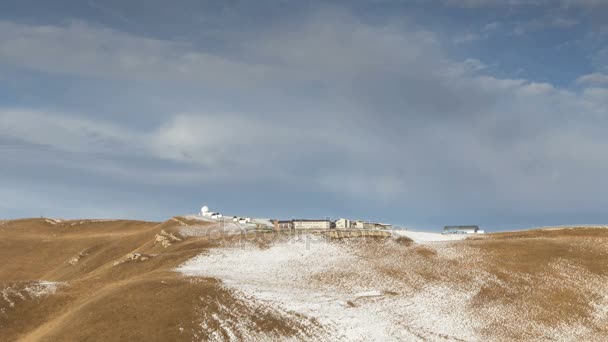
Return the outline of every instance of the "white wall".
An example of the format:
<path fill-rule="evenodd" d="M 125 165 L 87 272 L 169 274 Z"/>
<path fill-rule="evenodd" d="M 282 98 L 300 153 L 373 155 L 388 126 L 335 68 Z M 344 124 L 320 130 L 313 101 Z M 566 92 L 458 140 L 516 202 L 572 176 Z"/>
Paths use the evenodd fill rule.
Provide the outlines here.
<path fill-rule="evenodd" d="M 297 229 L 329 229 L 330 227 L 330 222 L 328 221 L 294 221 L 294 228 Z"/>

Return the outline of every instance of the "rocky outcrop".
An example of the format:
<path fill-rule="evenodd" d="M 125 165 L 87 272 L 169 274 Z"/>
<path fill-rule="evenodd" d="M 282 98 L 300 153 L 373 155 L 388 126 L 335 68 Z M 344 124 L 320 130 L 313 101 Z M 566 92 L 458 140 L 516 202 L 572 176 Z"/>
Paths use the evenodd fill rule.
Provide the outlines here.
<path fill-rule="evenodd" d="M 155 236 L 155 241 L 154 243 L 155 245 L 159 243 L 165 248 L 166 248 L 172 245 L 173 243 L 182 241 L 182 240 L 171 233 L 166 232 L 165 230 L 161 230 L 161 232 Z"/>
<path fill-rule="evenodd" d="M 116 266 L 124 263 L 138 261 L 144 261 L 148 260 L 153 257 L 152 255 L 139 253 L 128 253 L 123 259 L 116 261 L 115 261 L 113 265 Z"/>
<path fill-rule="evenodd" d="M 82 258 L 88 255 L 88 253 L 82 252 L 80 252 L 80 253 L 72 258 L 68 261 L 68 264 L 72 265 L 72 266 L 77 264 Z"/>

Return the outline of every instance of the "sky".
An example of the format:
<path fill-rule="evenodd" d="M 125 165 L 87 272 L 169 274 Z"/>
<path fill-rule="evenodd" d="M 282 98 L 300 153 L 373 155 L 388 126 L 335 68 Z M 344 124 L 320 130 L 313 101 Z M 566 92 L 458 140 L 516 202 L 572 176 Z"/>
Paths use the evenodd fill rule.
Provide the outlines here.
<path fill-rule="evenodd" d="M 55 1 L 5 0 L 0 3 L 0 217 L 124 218 L 162 221 L 172 216 L 197 212 L 203 204 L 225 213 L 268 218 L 351 218 L 386 222 L 424 230 L 440 229 L 443 225 L 477 224 L 490 231 L 552 225 L 608 223 L 608 0 L 442 0 L 258 1 L 60 0 Z"/>

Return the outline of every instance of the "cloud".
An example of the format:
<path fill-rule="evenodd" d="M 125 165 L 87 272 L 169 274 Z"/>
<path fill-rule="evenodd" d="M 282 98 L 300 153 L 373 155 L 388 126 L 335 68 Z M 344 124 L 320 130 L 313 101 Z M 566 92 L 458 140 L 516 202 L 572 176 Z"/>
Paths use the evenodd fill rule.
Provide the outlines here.
<path fill-rule="evenodd" d="M 579 77 L 576 81 L 577 84 L 582 84 L 582 85 L 586 84 L 597 85 L 608 84 L 608 74 L 600 73 L 595 73 L 587 74 Z"/>
<path fill-rule="evenodd" d="M 593 9 L 594 8 L 606 6 L 608 5 L 608 1 L 606 0 L 562 0 L 562 4 L 565 6 L 576 7 L 585 7 Z"/>
<path fill-rule="evenodd" d="M 454 6 L 475 8 L 479 7 L 498 6 L 534 6 L 542 4 L 548 2 L 545 0 L 443 0 L 443 2 L 449 5 Z"/>
<path fill-rule="evenodd" d="M 125 152 L 122 146 L 132 146 L 135 141 L 141 140 L 141 134 L 123 129 L 107 123 L 82 119 L 77 116 L 70 116 L 63 114 L 16 109 L 1 109 L 0 114 L 0 136 L 5 140 L 13 141 L 74 153 L 104 153 L 119 154 Z"/>
<path fill-rule="evenodd" d="M 459 44 L 470 43 L 474 41 L 480 40 L 482 37 L 478 34 L 469 32 L 462 35 L 458 36 L 453 39 L 454 43 Z"/>
<path fill-rule="evenodd" d="M 556 16 L 544 16 L 546 17 L 534 19 L 526 22 L 520 23 L 515 24 L 513 30 L 513 34 L 524 34 L 530 32 L 539 30 L 552 29 L 557 29 L 570 28 L 579 25 L 579 21 L 575 19 L 571 18 L 567 18 Z"/>
<path fill-rule="evenodd" d="M 534 6 L 555 5 L 569 7 L 596 8 L 608 5 L 608 0 L 539 0 L 442 0 L 446 5 L 474 8 L 493 7 L 499 7 Z"/>
<path fill-rule="evenodd" d="M 329 12 L 275 24 L 231 42 L 232 51 L 207 49 L 203 46 L 137 36 L 81 23 L 64 26 L 34 26 L 0 23 L 0 62 L 34 70 L 131 82 L 169 82 L 161 98 L 174 106 L 160 120 L 149 123 L 146 112 L 136 113 L 140 123 L 127 125 L 91 113 L 63 112 L 34 108 L 28 110 L 7 108 L 0 111 L 0 137 L 3 151 L 18 148 L 12 163 L 53 165 L 53 161 L 83 168 L 108 182 L 145 183 L 161 182 L 186 192 L 193 187 L 207 190 L 217 185 L 216 195 L 250 185 L 259 191 L 280 187 L 280 198 L 325 203 L 339 198 L 408 209 L 413 216 L 420 209 L 428 216 L 464 212 L 508 213 L 515 216 L 563 210 L 601 209 L 608 203 L 598 182 L 608 170 L 608 163 L 601 156 L 608 144 L 600 127 L 605 127 L 605 90 L 581 82 L 583 89 L 575 92 L 550 83 L 495 76 L 482 60 L 474 56 L 455 60 L 432 31 L 405 23 L 372 25 L 346 13 Z M 197 100 L 186 104 L 182 93 L 193 92 Z M 223 92 L 206 92 L 218 88 L 228 89 Z"/>
<path fill-rule="evenodd" d="M 499 22 L 492 22 L 485 24 L 483 28 L 483 31 L 489 32 L 498 30 L 499 29 L 503 26 L 503 23 Z"/>
<path fill-rule="evenodd" d="M 235 61 L 196 49 L 188 43 L 178 42 L 142 37 L 106 28 L 94 27 L 81 22 L 74 22 L 66 26 L 40 26 L 22 25 L 0 20 L 0 63 L 29 68 L 42 71 L 111 79 L 136 80 L 160 80 L 203 81 L 233 85 L 244 82 L 260 82 L 275 68 L 267 65 Z"/>

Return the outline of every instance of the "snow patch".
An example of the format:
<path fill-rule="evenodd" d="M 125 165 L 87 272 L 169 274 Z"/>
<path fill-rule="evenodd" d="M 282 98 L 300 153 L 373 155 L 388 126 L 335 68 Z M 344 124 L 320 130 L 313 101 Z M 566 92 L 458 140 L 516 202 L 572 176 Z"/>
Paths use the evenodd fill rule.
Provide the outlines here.
<path fill-rule="evenodd" d="M 462 240 L 467 238 L 468 236 L 464 234 L 444 234 L 424 232 L 419 232 L 404 230 L 392 230 L 392 235 L 400 237 L 406 237 L 412 239 L 415 243 L 422 244 L 426 244 L 436 242 L 441 242 Z"/>
<path fill-rule="evenodd" d="M 24 301 L 43 297 L 56 293 L 59 288 L 65 284 L 63 283 L 40 280 L 41 281 L 28 282 L 24 283 L 22 282 L 14 283 L 1 289 L 0 292 L 0 299 L 4 300 L 0 302 L 0 313 L 5 316 L 6 312 L 6 309 L 15 307 L 19 301 Z"/>
<path fill-rule="evenodd" d="M 303 235 L 284 243 L 278 243 L 262 250 L 252 246 L 211 249 L 208 254 L 197 256 L 178 267 L 177 271 L 189 276 L 209 276 L 221 279 L 225 286 L 234 289 L 241 300 L 246 301 L 253 299 L 283 312 L 294 312 L 317 321 L 331 333 L 331 340 L 396 340 L 475 339 L 472 321 L 465 311 L 467 301 L 476 293 L 475 289 L 464 291 L 430 286 L 416 292 L 372 267 L 353 249 L 344 244 L 331 243 L 319 236 Z M 350 273 L 340 277 L 345 272 Z"/>
<path fill-rule="evenodd" d="M 360 292 L 355 294 L 354 296 L 358 298 L 371 297 L 379 297 L 384 295 L 385 294 L 381 291 L 374 290 L 372 291 Z"/>

